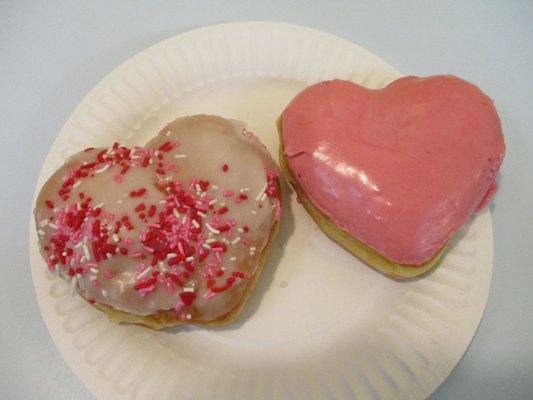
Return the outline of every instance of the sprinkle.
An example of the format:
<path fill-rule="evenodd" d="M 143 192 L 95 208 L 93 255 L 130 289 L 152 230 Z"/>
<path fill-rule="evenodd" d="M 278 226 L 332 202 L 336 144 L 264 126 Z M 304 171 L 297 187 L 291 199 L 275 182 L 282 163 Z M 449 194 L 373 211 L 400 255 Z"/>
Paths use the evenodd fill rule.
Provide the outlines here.
<path fill-rule="evenodd" d="M 54 229 L 58 229 L 58 226 L 55 224 L 51 222 L 47 225 L 51 228 Z"/>
<path fill-rule="evenodd" d="M 94 207 L 95 209 L 98 208 L 102 208 L 104 205 L 103 201 L 102 203 L 100 203 Z"/>
<path fill-rule="evenodd" d="M 90 254 L 88 246 L 85 243 L 83 246 L 83 249 L 86 260 L 90 260 Z"/>
<path fill-rule="evenodd" d="M 75 276 L 70 280 L 69 294 L 71 297 L 74 296 L 74 293 L 78 283 L 77 278 L 77 276 Z"/>
<path fill-rule="evenodd" d="M 40 227 L 44 227 L 48 225 L 48 223 L 49 223 L 47 219 L 44 219 L 40 221 L 39 224 Z"/>
<path fill-rule="evenodd" d="M 238 243 L 241 239 L 241 237 L 238 237 L 234 239 L 231 243 L 233 245 Z"/>
<path fill-rule="evenodd" d="M 200 224 L 195 220 L 194 219 L 190 222 L 194 225 L 195 228 L 200 228 Z M 206 225 L 208 225 L 207 223 Z"/>
<path fill-rule="evenodd" d="M 185 261 L 188 262 L 194 261 L 194 256 L 190 256 L 186 258 Z"/>
<path fill-rule="evenodd" d="M 213 190 L 217 190 L 219 187 L 216 185 L 211 185 L 211 186 Z"/>
<path fill-rule="evenodd" d="M 205 243 L 204 244 L 203 242 L 202 247 L 206 249 L 211 249 L 211 246 L 209 244 Z"/>
<path fill-rule="evenodd" d="M 216 242 L 216 239 L 212 238 L 207 240 L 206 239 L 205 243 L 212 243 Z"/>
<path fill-rule="evenodd" d="M 267 194 L 265 191 L 261 197 L 260 201 L 262 202 L 267 198 Z"/>
<path fill-rule="evenodd" d="M 72 188 L 75 188 L 81 185 L 81 180 L 80 180 L 76 182 L 72 185 Z"/>
<path fill-rule="evenodd" d="M 125 286 L 123 282 L 121 281 L 119 282 L 120 288 L 120 293 L 123 294 L 125 290 L 123 289 L 125 289 L 124 285 Z"/>
<path fill-rule="evenodd" d="M 220 231 L 212 227 L 209 223 L 205 223 L 205 225 L 210 232 L 214 234 L 220 234 Z"/>
<path fill-rule="evenodd" d="M 201 216 L 203 218 L 207 217 L 207 215 L 200 211 L 197 211 L 197 215 Z"/>
<path fill-rule="evenodd" d="M 200 186 L 197 182 L 197 184 L 195 184 L 195 188 L 197 192 L 201 192 L 202 191 Z"/>
<path fill-rule="evenodd" d="M 166 259 L 171 259 L 177 257 L 177 254 L 175 253 L 168 253 L 166 257 L 168 258 Z"/>
<path fill-rule="evenodd" d="M 102 289 L 102 296 L 106 298 L 108 297 L 108 292 L 104 289 Z"/>
<path fill-rule="evenodd" d="M 168 202 L 165 200 L 161 200 L 160 199 L 159 204 L 165 204 Z"/>
<path fill-rule="evenodd" d="M 236 261 L 237 258 L 234 256 L 232 257 L 230 257 L 230 261 Z"/>
<path fill-rule="evenodd" d="M 97 174 L 107 171 L 110 167 L 111 165 L 109 164 L 104 165 L 102 168 L 101 168 L 97 170 L 94 171 L 95 174 Z"/>
<path fill-rule="evenodd" d="M 217 203 L 218 201 L 218 199 L 214 199 L 212 200 L 207 204 L 212 205 L 213 205 Z"/>
<path fill-rule="evenodd" d="M 113 235 L 112 237 L 114 242 L 118 242 L 120 240 L 118 235 L 117 234 L 113 234 Z"/>
<path fill-rule="evenodd" d="M 98 279 L 95 275 L 91 275 L 93 276 L 90 276 L 89 280 L 92 282 L 96 281 Z"/>
<path fill-rule="evenodd" d="M 254 210 L 253 210 L 250 212 L 254 215 L 257 215 L 257 212 Z"/>
<path fill-rule="evenodd" d="M 191 320 L 192 317 L 191 314 L 187 314 L 186 317 L 187 320 Z"/>
<path fill-rule="evenodd" d="M 97 274 L 98 272 L 99 271 L 95 268 L 90 268 L 90 270 L 93 274 Z"/>
<path fill-rule="evenodd" d="M 222 169 L 223 172 L 227 172 L 229 168 L 228 164 L 223 164 Z"/>
<path fill-rule="evenodd" d="M 250 251 L 252 251 L 252 252 L 256 250 L 256 247 L 252 247 L 254 246 L 250 247 Z"/>
<path fill-rule="evenodd" d="M 268 186 L 268 182 L 266 182 L 263 187 L 259 193 L 256 197 L 256 201 L 260 201 L 261 198 L 265 192 Z"/>
<path fill-rule="evenodd" d="M 192 287 L 184 287 L 183 290 L 183 292 L 193 292 L 196 290 Z"/>
<path fill-rule="evenodd" d="M 42 236 L 46 234 L 45 233 L 43 230 L 40 229 L 36 232 L 38 232 L 38 234 Z"/>
<path fill-rule="evenodd" d="M 143 271 L 143 272 L 138 275 L 137 279 L 140 280 L 142 279 L 150 273 L 151 268 L 149 267 L 147 268 Z"/>
<path fill-rule="evenodd" d="M 184 154 L 176 154 L 173 156 L 177 159 L 181 159 L 186 158 L 186 155 Z"/>

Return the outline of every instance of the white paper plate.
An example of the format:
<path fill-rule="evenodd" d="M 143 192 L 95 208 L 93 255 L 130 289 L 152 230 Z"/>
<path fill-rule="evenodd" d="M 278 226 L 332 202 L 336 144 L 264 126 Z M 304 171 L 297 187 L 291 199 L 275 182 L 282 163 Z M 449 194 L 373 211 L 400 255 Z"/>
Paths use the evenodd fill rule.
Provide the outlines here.
<path fill-rule="evenodd" d="M 481 214 L 457 236 L 441 266 L 427 278 L 399 284 L 371 270 L 326 238 L 300 205 L 291 200 L 285 210 L 281 233 L 257 287 L 238 321 L 229 327 L 213 329 L 183 328 L 158 332 L 135 326 L 115 326 L 105 316 L 77 297 L 68 298 L 66 284 L 48 276 L 37 249 L 35 228 L 30 222 L 30 256 L 35 289 L 44 320 L 57 347 L 77 376 L 100 399 L 354 399 L 424 399 L 447 377 L 465 351 L 479 323 L 486 302 L 492 270 L 492 232 L 489 211 Z M 306 28 L 278 23 L 252 22 L 213 26 L 178 35 L 143 51 L 119 67 L 94 88 L 72 114 L 58 136 L 44 164 L 37 190 L 65 157 L 86 147 L 108 145 L 117 140 L 127 144 L 142 144 L 174 117 L 196 113 L 211 113 L 248 122 L 250 127 L 276 156 L 278 144 L 275 121 L 290 99 L 303 88 L 322 79 L 341 78 L 378 88 L 401 76 L 392 66 L 357 45 L 328 34 Z"/>

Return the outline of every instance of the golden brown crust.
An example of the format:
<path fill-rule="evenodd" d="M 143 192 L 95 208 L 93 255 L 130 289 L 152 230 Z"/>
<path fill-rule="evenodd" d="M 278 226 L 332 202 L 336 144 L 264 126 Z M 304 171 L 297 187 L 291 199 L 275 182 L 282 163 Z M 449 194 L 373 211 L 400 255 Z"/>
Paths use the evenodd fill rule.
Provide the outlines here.
<path fill-rule="evenodd" d="M 280 115 L 277 121 L 277 127 L 280 138 L 279 157 L 281 169 L 284 175 L 296 192 L 302 204 L 307 211 L 325 234 L 332 240 L 340 245 L 352 254 L 369 266 L 382 273 L 397 279 L 407 279 L 416 277 L 421 275 L 432 269 L 438 262 L 446 250 L 446 245 L 432 258 L 424 264 L 418 265 L 397 264 L 389 260 L 378 253 L 373 249 L 355 238 L 340 228 L 325 214 L 317 208 L 301 187 L 297 183 L 288 167 L 285 157 L 283 142 L 282 119 Z"/>

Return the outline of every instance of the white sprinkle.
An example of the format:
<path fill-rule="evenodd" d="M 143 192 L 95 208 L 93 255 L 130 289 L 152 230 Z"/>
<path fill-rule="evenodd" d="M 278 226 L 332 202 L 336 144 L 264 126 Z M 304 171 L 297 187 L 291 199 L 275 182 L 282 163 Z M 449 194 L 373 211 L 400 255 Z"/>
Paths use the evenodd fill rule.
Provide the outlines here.
<path fill-rule="evenodd" d="M 206 249 L 211 249 L 211 246 L 209 244 L 205 243 L 204 244 L 203 242 L 202 247 Z"/>
<path fill-rule="evenodd" d="M 159 269 L 164 269 L 164 263 L 165 262 L 161 261 L 157 263 L 159 264 L 158 265 Z"/>
<path fill-rule="evenodd" d="M 176 154 L 173 156 L 177 159 L 181 159 L 186 158 L 186 155 L 184 154 Z"/>
<path fill-rule="evenodd" d="M 120 288 L 120 293 L 123 294 L 124 292 L 124 288 L 125 290 L 124 286 L 125 286 L 123 282 L 121 281 L 119 282 Z"/>
<path fill-rule="evenodd" d="M 106 255 L 107 259 L 111 259 L 113 255 L 110 253 L 106 253 Z"/>
<path fill-rule="evenodd" d="M 214 199 L 212 200 L 207 204 L 212 205 L 213 205 L 217 203 L 218 201 L 218 199 Z"/>
<path fill-rule="evenodd" d="M 89 277 L 89 280 L 92 282 L 96 281 L 98 278 L 94 275 L 93 275 Z"/>
<path fill-rule="evenodd" d="M 151 269 L 149 266 L 148 268 L 146 268 L 143 272 L 138 275 L 138 280 L 142 279 L 143 278 L 149 274 Z"/>
<path fill-rule="evenodd" d="M 200 225 L 197 221 L 193 219 L 192 221 L 191 219 L 192 226 L 193 224 L 195 228 L 199 228 L 200 226 Z"/>
<path fill-rule="evenodd" d="M 83 263 L 86 261 L 86 257 L 84 256 L 83 255 L 80 259 L 80 262 Z"/>
<path fill-rule="evenodd" d="M 88 246 L 84 244 L 83 247 L 84 254 L 86 259 L 89 260 L 90 260 L 90 254 Z"/>
<path fill-rule="evenodd" d="M 79 212 L 81 209 L 81 203 L 76 203 L 76 208 Z"/>
<path fill-rule="evenodd" d="M 224 271 L 227 269 L 225 267 L 221 267 L 221 270 Z"/>
<path fill-rule="evenodd" d="M 206 239 L 205 243 L 211 243 L 216 242 L 216 239 L 212 238 L 207 240 Z"/>
<path fill-rule="evenodd" d="M 93 274 L 97 274 L 98 272 L 99 271 L 95 268 L 90 268 L 90 270 Z"/>
<path fill-rule="evenodd" d="M 170 136 L 172 132 L 170 131 L 169 131 L 164 135 L 167 137 L 169 137 Z"/>
<path fill-rule="evenodd" d="M 214 234 L 220 234 L 220 231 L 212 227 L 209 223 L 205 223 L 205 225 L 210 232 Z"/>
<path fill-rule="evenodd" d="M 74 247 L 76 248 L 80 248 L 83 244 L 82 242 L 78 242 Z"/>
<path fill-rule="evenodd" d="M 94 207 L 96 208 L 100 208 L 104 206 L 104 205 L 103 201 L 102 203 L 99 203 L 99 204 Z"/>
<path fill-rule="evenodd" d="M 256 249 L 256 247 L 252 247 L 254 246 L 250 247 L 250 251 L 255 251 Z"/>
<path fill-rule="evenodd" d="M 261 197 L 260 201 L 262 202 L 266 199 L 267 195 L 265 191 Z"/>
<path fill-rule="evenodd" d="M 112 237 L 114 242 L 119 242 L 119 236 L 117 234 L 113 234 L 113 235 Z"/>
<path fill-rule="evenodd" d="M 168 258 L 166 259 L 171 259 L 177 257 L 177 254 L 175 253 L 168 253 L 166 257 Z"/>
<path fill-rule="evenodd" d="M 191 314 L 187 314 L 186 318 L 187 320 L 191 320 L 192 317 Z"/>
<path fill-rule="evenodd" d="M 236 261 L 237 258 L 234 256 L 232 257 L 230 257 L 230 261 Z"/>
<path fill-rule="evenodd" d="M 217 190 L 218 188 L 218 186 L 216 185 L 211 185 L 211 187 L 213 190 Z"/>
<path fill-rule="evenodd" d="M 54 254 L 50 256 L 50 260 L 55 260 L 56 258 L 56 257 Z"/>
<path fill-rule="evenodd" d="M 245 186 L 244 191 L 247 192 L 251 191 L 251 189 L 247 187 L 246 188 Z"/>
<path fill-rule="evenodd" d="M 185 224 L 185 223 L 187 219 L 186 215 L 184 215 L 181 220 L 181 223 L 184 224 Z M 179 218 L 179 215 L 178 216 Z"/>
<path fill-rule="evenodd" d="M 234 240 L 232 240 L 231 244 L 233 245 L 238 243 L 241 239 L 241 237 L 239 237 L 235 238 Z"/>
<path fill-rule="evenodd" d="M 222 207 L 226 206 L 226 204 L 227 203 L 223 202 L 219 205 Z"/>
<path fill-rule="evenodd" d="M 60 210 L 59 209 L 58 207 L 54 207 L 53 210 L 54 213 L 56 213 Z"/>
<path fill-rule="evenodd" d="M 70 266 L 74 266 L 75 260 L 75 258 L 71 258 L 70 261 Z"/>
<path fill-rule="evenodd" d="M 40 227 L 44 227 L 48 225 L 48 223 L 49 223 L 47 219 L 44 219 L 40 221 L 39 225 Z"/>
<path fill-rule="evenodd" d="M 149 161 L 149 165 L 153 164 L 153 158 L 150 158 Z"/>
<path fill-rule="evenodd" d="M 245 231 L 241 228 L 238 228 L 238 230 L 241 234 L 242 233 Z"/>
<path fill-rule="evenodd" d="M 54 229 L 58 229 L 58 226 L 54 223 L 51 222 L 47 225 L 51 228 Z"/>
<path fill-rule="evenodd" d="M 80 180 L 76 182 L 72 185 L 72 188 L 75 188 L 81 185 L 81 180 Z"/>
<path fill-rule="evenodd" d="M 178 212 L 177 209 L 174 208 L 173 211 L 173 215 L 177 218 L 179 218 L 180 217 Z"/>
<path fill-rule="evenodd" d="M 195 291 L 193 287 L 184 287 L 183 292 L 193 292 Z"/>
<path fill-rule="evenodd" d="M 46 234 L 45 233 L 43 230 L 40 229 L 36 232 L 38 232 L 38 234 L 42 236 Z"/>
<path fill-rule="evenodd" d="M 200 194 L 200 198 L 205 198 L 203 197 L 207 196 L 207 192 L 203 192 Z"/>
<path fill-rule="evenodd" d="M 77 278 L 77 276 L 76 276 L 72 278 L 70 282 L 69 294 L 71 297 L 75 295 L 74 294 L 76 287 L 78 283 Z"/>
<path fill-rule="evenodd" d="M 186 258 L 185 261 L 188 262 L 194 261 L 194 256 L 190 256 Z"/>
<path fill-rule="evenodd" d="M 160 199 L 159 204 L 165 204 L 168 202 L 165 200 L 161 200 Z"/>
<path fill-rule="evenodd" d="M 197 211 L 197 215 L 198 215 L 203 218 L 207 217 L 208 216 L 204 213 L 200 211 Z"/>
<path fill-rule="evenodd" d="M 254 215 L 257 215 L 257 212 L 254 210 L 253 210 L 250 212 Z"/>
<path fill-rule="evenodd" d="M 154 155 L 157 156 L 160 154 L 159 150 L 155 150 L 157 151 L 154 151 Z"/>
<path fill-rule="evenodd" d="M 244 193 L 244 188 L 242 188 L 238 191 L 241 193 Z"/>
<path fill-rule="evenodd" d="M 197 184 L 195 184 L 195 188 L 197 192 L 201 192 L 202 191 L 200 186 L 197 182 Z"/>
<path fill-rule="evenodd" d="M 108 292 L 104 289 L 102 289 L 102 296 L 105 298 L 109 297 L 108 296 Z"/>
<path fill-rule="evenodd" d="M 256 201 L 260 201 L 261 198 L 265 192 L 268 186 L 268 182 L 266 182 L 261 190 L 256 197 Z"/>
<path fill-rule="evenodd" d="M 67 252 L 65 250 L 63 253 L 62 251 L 62 256 L 65 257 L 67 256 Z"/>
<path fill-rule="evenodd" d="M 113 151 L 113 147 L 112 146 L 108 148 L 105 154 L 106 156 L 110 155 Z"/>
<path fill-rule="evenodd" d="M 99 169 L 94 171 L 95 174 L 98 174 L 106 171 L 110 168 L 110 164 L 107 164 L 105 165 Z"/>

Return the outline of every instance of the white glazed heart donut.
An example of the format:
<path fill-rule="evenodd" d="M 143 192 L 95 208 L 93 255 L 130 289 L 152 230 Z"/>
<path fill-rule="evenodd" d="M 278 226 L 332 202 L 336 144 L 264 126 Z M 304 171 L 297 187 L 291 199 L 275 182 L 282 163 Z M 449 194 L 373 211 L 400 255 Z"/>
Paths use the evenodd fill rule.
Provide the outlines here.
<path fill-rule="evenodd" d="M 272 158 L 256 137 L 245 130 L 243 124 L 213 116 L 197 115 L 178 119 L 168 125 L 144 147 L 127 148 L 116 144 L 108 148 L 88 149 L 69 158 L 43 186 L 36 202 L 35 215 L 41 251 L 49 269 L 55 271 L 89 302 L 117 321 L 140 323 L 154 328 L 191 323 L 196 324 L 223 325 L 233 320 L 244 305 L 267 257 L 271 243 L 277 231 L 281 214 L 278 173 Z"/>

